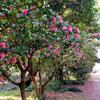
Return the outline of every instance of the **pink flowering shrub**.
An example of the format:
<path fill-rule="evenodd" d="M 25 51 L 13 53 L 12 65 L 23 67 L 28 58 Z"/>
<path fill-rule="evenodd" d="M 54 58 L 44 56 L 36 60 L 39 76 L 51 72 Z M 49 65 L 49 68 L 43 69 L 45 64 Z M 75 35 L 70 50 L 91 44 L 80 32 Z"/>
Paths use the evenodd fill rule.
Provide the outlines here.
<path fill-rule="evenodd" d="M 42 22 L 41 20 L 37 20 L 37 22 L 34 22 L 34 17 L 32 14 L 34 9 L 36 9 L 35 5 L 31 7 L 28 8 L 30 9 L 21 9 L 22 12 L 17 13 L 17 15 L 15 19 L 14 17 L 14 22 L 8 22 L 9 26 L 9 28 L 5 31 L 4 31 L 7 38 L 7 39 L 3 41 L 7 41 L 7 45 L 6 47 L 6 42 L 0 42 L 0 48 L 3 49 L 8 49 L 4 52 L 2 52 L 0 56 L 1 60 L 5 60 L 4 61 L 7 65 L 10 64 L 14 64 L 18 63 L 18 59 L 23 57 L 24 55 L 27 59 L 31 59 L 31 54 L 33 54 L 35 57 L 37 54 L 34 55 L 34 52 L 37 52 L 36 53 L 41 51 L 42 53 L 43 59 L 51 57 L 55 61 L 59 62 L 62 61 L 61 63 L 63 62 L 63 56 L 66 55 L 66 50 L 70 48 L 70 52 L 75 55 L 75 63 L 81 59 L 82 59 L 83 55 L 81 49 L 81 45 L 82 45 L 86 42 L 91 41 L 89 40 L 85 41 L 81 39 L 84 39 L 84 33 L 80 32 L 79 28 L 71 24 L 69 24 L 63 20 L 63 19 L 60 15 L 58 16 L 52 16 L 50 20 L 45 20 L 45 25 L 44 23 L 40 23 Z M 95 37 L 99 36 L 98 34 L 92 35 Z M 22 60 L 20 64 L 23 65 L 24 63 Z M 3 33 L 0 33 L 1 38 L 3 37 L 2 34 Z M 27 63 L 24 66 L 28 67 Z M 37 57 L 35 60 L 36 60 L 38 58 L 38 56 Z M 64 58 L 65 62 L 67 61 Z M 28 19 L 29 17 L 30 21 Z M 17 21 L 20 20 L 20 22 Z M 34 27 L 33 25 L 34 23 Z M 77 61 L 76 60 L 77 57 Z M 24 15 L 26 16 L 23 16 Z M 8 30 L 9 29 L 11 30 Z M 42 29 L 44 30 L 41 30 Z M 15 56 L 16 55 L 18 56 Z M 62 57 L 62 60 L 61 59 Z"/>
<path fill-rule="evenodd" d="M 85 45 L 92 41 L 92 40 L 91 36 L 97 38 L 95 37 L 100 37 L 100 34 L 99 33 L 93 34 L 92 35 L 88 33 L 84 32 L 81 32 L 78 27 L 72 26 L 74 25 L 68 24 L 69 23 L 63 21 L 63 17 L 62 19 L 60 15 L 60 17 L 58 16 L 56 17 L 52 17 L 55 19 L 51 20 L 50 24 L 49 22 L 49 27 L 48 29 L 55 38 L 54 37 L 54 41 L 59 42 L 55 44 L 58 45 L 59 45 L 59 49 L 55 49 L 54 47 L 58 48 L 55 46 L 49 45 L 49 47 L 48 47 L 52 53 L 55 52 L 54 54 L 58 54 L 56 55 L 58 58 L 58 55 L 63 56 L 61 55 L 66 55 L 64 54 L 65 50 L 69 48 L 71 53 L 72 52 L 73 52 L 75 56 L 73 56 L 77 58 L 76 63 L 80 61 L 82 58 L 83 60 L 83 56 L 84 56 L 81 49 L 81 46 L 85 44 Z M 59 19 L 60 18 L 60 21 Z"/>
<path fill-rule="evenodd" d="M 74 55 L 78 56 L 78 60 L 80 60 L 82 57 L 82 52 L 80 50 L 80 45 L 81 45 L 79 41 L 81 41 L 80 38 L 81 40 L 81 35 L 82 35 L 79 30 L 78 27 L 73 26 L 65 23 L 61 17 L 62 16 L 58 17 L 52 17 L 54 18 L 49 24 L 49 28 L 48 29 L 52 34 L 56 33 L 56 40 L 57 38 L 56 42 L 57 40 L 59 47 L 60 45 L 59 49 L 55 49 L 54 47 L 56 46 L 49 45 L 48 49 L 49 47 L 50 51 L 54 52 L 54 54 L 57 54 L 62 55 L 62 53 L 64 49 L 68 49 L 68 48 L 72 49 L 72 51 L 76 54 Z M 60 21 L 59 19 L 60 17 Z"/>
<path fill-rule="evenodd" d="M 71 65 L 74 61 L 74 65 L 80 61 L 84 55 L 83 54 L 81 50 L 81 48 L 84 43 L 88 43 L 89 39 L 92 36 L 88 36 L 87 33 L 82 32 L 75 26 L 64 21 L 61 15 L 53 16 L 52 17 L 51 9 L 47 10 L 46 5 L 42 7 L 42 4 L 39 4 L 33 0 L 32 2 L 28 0 L 26 2 L 19 0 L 19 2 L 14 3 L 6 0 L 6 6 L 4 6 L 5 2 L 0 3 L 1 7 L 0 8 L 2 9 L 0 13 L 2 13 L 4 17 L 1 19 L 1 23 L 0 44 L 0 62 L 9 66 L 11 65 L 16 66 L 22 71 L 29 72 L 37 94 L 39 98 L 39 96 L 43 95 L 46 85 L 50 82 L 55 74 L 57 68 L 67 64 L 68 63 L 66 56 L 70 54 L 70 56 L 72 59 Z M 37 73 L 40 73 L 38 74 L 40 79 L 39 81 L 36 77 Z M 92 35 L 96 37 L 100 35 Z M 39 93 L 39 91 L 42 91 L 43 93 Z M 38 84 L 36 83 L 41 82 Z"/>

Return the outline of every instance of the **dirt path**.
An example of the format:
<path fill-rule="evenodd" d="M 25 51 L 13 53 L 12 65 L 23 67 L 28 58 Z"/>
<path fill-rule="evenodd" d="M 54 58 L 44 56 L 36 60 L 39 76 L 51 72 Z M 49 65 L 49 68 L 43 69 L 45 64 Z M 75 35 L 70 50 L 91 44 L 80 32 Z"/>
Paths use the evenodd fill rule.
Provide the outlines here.
<path fill-rule="evenodd" d="M 71 85 L 66 87 L 77 87 L 81 89 L 82 91 L 83 92 L 79 94 L 75 93 L 71 93 L 69 92 L 61 93 L 54 92 L 52 93 L 48 93 L 48 97 L 52 97 L 51 98 L 46 100 L 100 100 L 100 72 L 95 73 L 91 74 L 91 78 L 83 85 Z"/>
<path fill-rule="evenodd" d="M 84 87 L 81 88 L 83 88 L 83 92 L 84 92 L 86 96 L 86 100 L 100 100 L 100 74 L 96 73 L 95 75 L 94 73 L 91 77 L 86 83 Z"/>

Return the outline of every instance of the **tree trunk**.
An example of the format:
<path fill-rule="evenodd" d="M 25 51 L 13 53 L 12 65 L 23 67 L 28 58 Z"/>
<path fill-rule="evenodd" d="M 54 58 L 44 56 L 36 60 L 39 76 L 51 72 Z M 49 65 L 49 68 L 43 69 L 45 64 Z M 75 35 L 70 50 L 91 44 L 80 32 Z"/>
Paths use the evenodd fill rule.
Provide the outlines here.
<path fill-rule="evenodd" d="M 22 100 L 26 100 L 25 90 L 25 86 L 23 85 L 22 84 L 20 88 L 21 94 L 21 96 Z"/>
<path fill-rule="evenodd" d="M 41 97 L 41 100 L 45 100 L 46 98 L 45 91 L 45 87 L 42 86 L 40 92 L 41 90 L 41 95 L 40 93 Z"/>
<path fill-rule="evenodd" d="M 26 86 L 25 81 L 25 72 L 23 71 L 21 71 L 21 81 L 20 86 L 21 96 L 22 100 L 26 100 L 25 89 Z"/>
<path fill-rule="evenodd" d="M 41 84 L 40 89 L 36 82 L 34 74 L 32 75 L 31 73 L 31 76 L 34 87 L 35 90 L 38 98 L 38 100 L 45 100 L 46 97 L 45 92 L 45 88 L 47 85 L 52 79 L 55 73 L 55 69 L 53 73 L 52 71 L 52 73 L 44 83 L 45 84 Z M 42 80 L 41 79 L 41 81 L 42 81 Z M 39 85 L 40 85 L 40 84 L 39 83 Z"/>
<path fill-rule="evenodd" d="M 62 68 L 59 68 L 56 72 L 56 73 L 55 77 L 58 82 L 62 85 L 63 83 L 63 72 Z"/>

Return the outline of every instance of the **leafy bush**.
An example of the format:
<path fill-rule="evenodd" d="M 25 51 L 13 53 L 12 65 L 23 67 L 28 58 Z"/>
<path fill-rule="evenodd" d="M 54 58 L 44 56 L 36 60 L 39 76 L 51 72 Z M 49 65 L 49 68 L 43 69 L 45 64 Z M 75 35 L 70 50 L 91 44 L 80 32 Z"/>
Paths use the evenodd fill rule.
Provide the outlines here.
<path fill-rule="evenodd" d="M 47 89 L 49 91 L 57 91 L 61 90 L 62 87 L 61 86 L 60 82 L 57 80 L 53 80 L 48 84 Z"/>
<path fill-rule="evenodd" d="M 47 87 L 47 91 L 51 91 L 64 92 L 68 91 L 73 92 L 83 92 L 78 88 L 74 87 L 66 88 L 68 87 L 63 87 L 60 83 L 59 81 L 55 80 L 54 80 L 50 82 Z"/>
<path fill-rule="evenodd" d="M 76 84 L 76 83 L 79 84 L 77 83 L 81 84 L 85 82 L 89 77 L 89 75 L 92 71 L 93 67 L 95 63 L 96 58 L 95 53 L 96 53 L 94 49 L 92 47 L 88 46 L 83 46 L 82 49 L 84 53 L 84 59 L 82 59 L 76 67 L 71 67 L 69 66 L 67 70 L 67 71 L 71 72 L 68 74 L 67 72 L 65 75 L 66 78 L 66 75 L 70 75 L 68 76 L 71 77 L 69 76 L 75 77 L 74 80 L 70 80 L 70 79 L 69 77 L 69 80 L 66 80 L 70 82 L 69 83 Z M 66 83 L 68 84 L 68 82 Z"/>

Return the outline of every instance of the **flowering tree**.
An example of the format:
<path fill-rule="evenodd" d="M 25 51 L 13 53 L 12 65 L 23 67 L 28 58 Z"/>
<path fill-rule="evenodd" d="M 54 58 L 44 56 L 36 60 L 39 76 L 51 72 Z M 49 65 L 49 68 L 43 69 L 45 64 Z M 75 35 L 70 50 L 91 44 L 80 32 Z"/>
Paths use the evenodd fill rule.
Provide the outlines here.
<path fill-rule="evenodd" d="M 29 72 L 32 81 L 38 98 L 41 100 L 41 98 L 44 94 L 46 85 L 51 81 L 57 69 L 66 64 L 67 63 L 66 61 L 67 51 L 69 51 L 70 55 L 72 58 L 72 66 L 73 66 L 78 63 L 83 56 L 81 49 L 80 51 L 81 46 L 91 40 L 91 35 L 88 34 L 84 32 L 80 32 L 80 30 L 72 24 L 68 24 L 68 23 L 63 21 L 62 17 L 60 15 L 52 16 L 54 14 L 50 8 L 47 6 L 49 5 L 48 0 L 37 2 L 35 0 L 31 1 L 27 0 L 21 0 L 23 1 L 18 0 L 13 2 L 13 0 L 7 0 L 9 1 L 3 0 L 5 1 L 0 1 L 0 6 L 1 4 L 0 11 L 1 9 L 0 21 L 1 25 L 0 32 L 1 30 L 0 37 L 0 63 L 3 65 L 7 64 L 5 65 L 11 66 L 9 65 L 17 66 L 20 70 L 22 74 L 21 76 L 22 80 L 21 90 L 25 89 L 25 78 L 26 72 Z M 25 92 L 26 91 L 22 92 L 22 99 L 25 100 Z"/>
<path fill-rule="evenodd" d="M 3 67 L 5 64 L 10 67 L 11 64 L 13 67 L 16 66 L 20 69 L 21 73 L 21 83 L 22 85 L 20 87 L 22 95 L 22 99 L 25 100 L 25 75 L 27 71 L 29 71 L 32 77 L 32 78 L 36 92 L 39 98 L 39 91 L 37 91 L 37 84 L 35 80 L 34 79 L 34 75 L 35 77 L 38 71 L 39 73 L 38 62 L 38 57 L 40 60 L 40 53 L 43 48 L 48 46 L 49 43 L 50 42 L 45 39 L 49 37 L 50 36 L 45 37 L 48 32 L 46 33 L 45 27 L 46 28 L 47 27 L 44 19 L 46 19 L 44 15 L 45 15 L 43 11 L 43 15 L 41 12 L 40 14 L 40 10 L 43 9 L 41 6 L 34 1 L 35 2 L 25 1 L 19 1 L 13 2 L 13 0 L 11 1 L 7 0 L 9 1 L 4 0 L 6 1 L 0 1 L 1 6 L 0 10 L 1 10 L 0 20 L 1 26 L 0 32 L 1 30 L 0 37 L 0 62 Z M 6 76 L 9 81 L 17 85 L 17 84 L 8 77 L 7 73 L 2 70 L 4 75 L 5 76 Z M 31 61 L 32 60 L 37 60 L 33 62 L 35 62 L 35 69 L 33 69 Z M 35 54 L 34 57 L 34 59 L 32 59 L 33 54 Z M 51 80 L 52 75 L 49 77 Z M 39 11 L 38 12 L 38 8 L 40 8 Z M 47 80 L 45 84 L 49 83 L 47 82 Z M 51 58 L 49 61 L 51 62 Z M 6 4 L 6 8 L 5 6 Z M 44 34 L 41 34 L 42 33 Z"/>

